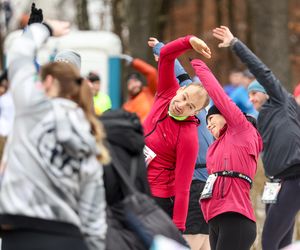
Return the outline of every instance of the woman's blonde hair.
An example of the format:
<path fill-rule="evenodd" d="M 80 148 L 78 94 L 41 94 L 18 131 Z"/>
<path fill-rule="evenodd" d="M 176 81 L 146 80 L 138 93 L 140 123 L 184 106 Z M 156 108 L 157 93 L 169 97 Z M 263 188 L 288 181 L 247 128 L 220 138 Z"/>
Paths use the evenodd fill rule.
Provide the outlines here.
<path fill-rule="evenodd" d="M 96 140 L 100 153 L 97 157 L 101 163 L 106 164 L 110 162 L 110 158 L 109 153 L 107 149 L 104 145 L 105 134 L 103 126 L 97 118 L 94 113 L 93 102 L 93 96 L 92 91 L 87 81 L 81 77 L 79 71 L 72 65 L 68 63 L 60 62 L 53 62 L 43 65 L 40 73 L 41 75 L 41 80 L 44 81 L 49 74 L 55 79 L 56 79 L 59 85 L 59 90 L 58 97 L 69 99 L 77 103 L 81 107 L 85 114 L 86 118 L 89 122 L 91 126 L 91 132 L 94 136 Z"/>

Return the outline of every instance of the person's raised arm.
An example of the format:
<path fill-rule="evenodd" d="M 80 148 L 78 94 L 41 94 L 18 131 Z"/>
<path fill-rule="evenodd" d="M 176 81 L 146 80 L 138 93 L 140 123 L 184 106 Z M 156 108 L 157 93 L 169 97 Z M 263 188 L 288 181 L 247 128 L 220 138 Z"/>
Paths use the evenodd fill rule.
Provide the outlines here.
<path fill-rule="evenodd" d="M 257 81 L 265 88 L 267 93 L 270 97 L 270 99 L 276 102 L 281 103 L 285 101 L 288 97 L 288 93 L 283 87 L 280 82 L 273 73 L 253 52 L 244 44 L 239 40 L 233 36 L 228 27 L 224 26 L 219 26 L 221 27 L 213 29 L 213 34 L 217 39 L 222 40 L 218 47 L 227 47 L 231 46 L 232 49 L 241 60 L 248 68 L 252 74 L 256 77 Z"/>
<path fill-rule="evenodd" d="M 175 71 L 175 75 L 178 81 L 180 86 L 184 86 L 189 84 L 193 82 L 192 81 L 190 77 L 181 64 L 178 59 L 175 59 L 175 65 L 174 69 Z M 160 50 L 165 46 L 164 43 L 160 42 L 155 38 L 154 37 L 150 37 L 148 43 L 149 46 L 153 48 L 153 52 L 155 56 L 159 59 L 160 54 Z"/>
<path fill-rule="evenodd" d="M 57 36 L 61 36 L 69 32 L 69 23 L 53 20 L 48 20 L 46 24 L 35 23 L 31 24 L 25 29 L 23 34 L 14 41 L 8 52 L 8 75 L 10 83 L 10 87 L 13 95 L 14 103 L 16 105 L 16 109 L 24 107 L 33 101 L 32 96 L 33 92 L 37 90 L 36 86 L 36 79 L 37 71 L 34 63 L 34 59 L 37 51 L 40 48 L 50 35 Z"/>
<path fill-rule="evenodd" d="M 210 50 L 206 44 L 201 40 L 193 36 L 187 36 L 175 40 L 167 44 L 161 49 L 159 61 L 158 72 L 159 76 L 158 93 L 159 94 L 172 88 L 176 88 L 178 84 L 174 72 L 174 67 L 175 59 L 187 50 L 194 48 L 198 52 L 209 58 L 210 58 L 211 54 Z M 202 41 L 196 44 L 194 43 L 195 39 Z"/>
<path fill-rule="evenodd" d="M 243 122 L 247 121 L 244 115 L 232 100 L 228 96 L 215 77 L 205 63 L 199 59 L 194 59 L 191 63 L 194 69 L 196 74 L 199 78 L 202 84 L 208 93 L 208 94 L 216 106 L 224 117 L 229 126 L 237 126 Z"/>
<path fill-rule="evenodd" d="M 138 71 L 146 77 L 147 85 L 153 94 L 155 94 L 156 93 L 158 77 L 157 70 L 153 66 L 138 58 L 134 58 L 131 65 L 132 65 L 133 68 Z"/>

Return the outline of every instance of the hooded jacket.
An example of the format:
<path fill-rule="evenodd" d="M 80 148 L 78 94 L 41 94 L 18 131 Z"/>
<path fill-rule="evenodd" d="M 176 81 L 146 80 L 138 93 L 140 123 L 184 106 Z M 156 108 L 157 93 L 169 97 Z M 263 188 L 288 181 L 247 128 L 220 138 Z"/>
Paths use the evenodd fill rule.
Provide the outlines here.
<path fill-rule="evenodd" d="M 134 176 L 135 187 L 141 192 L 150 195 L 150 190 L 147 178 L 147 172 L 143 153 L 143 149 L 145 144 L 144 141 L 143 130 L 139 120 L 136 114 L 127 112 L 122 110 L 115 110 L 113 111 L 109 111 L 100 116 L 100 119 L 105 128 L 107 140 L 109 143 L 110 149 L 114 151 L 120 163 L 129 176 Z M 120 178 L 111 164 L 104 167 L 104 179 L 106 196 L 106 200 L 109 205 L 112 205 L 122 200 L 126 195 L 126 191 Z M 135 173 L 133 173 L 130 165 L 133 157 L 138 157 L 138 167 Z"/>
<path fill-rule="evenodd" d="M 0 171 L 2 179 L 0 185 L 0 225 L 8 225 L 12 229 L 29 229 L 79 237 L 84 237 L 90 250 L 106 249 L 104 243 L 106 231 L 105 199 L 102 175 L 104 170 L 96 158 L 97 150 L 95 139 L 90 132 L 90 125 L 83 112 L 74 102 L 62 98 L 48 99 L 37 80 L 36 69 L 34 63 L 35 52 L 39 49 L 49 36 L 49 30 L 42 24 L 31 24 L 14 43 L 8 52 L 9 62 L 9 77 L 11 85 L 11 90 L 16 111 L 13 132 L 10 136 L 6 146 Z"/>
<path fill-rule="evenodd" d="M 296 102 L 293 96 L 289 93 L 286 90 L 270 69 L 249 49 L 242 42 L 237 39 L 235 39 L 232 45 L 233 50 L 241 60 L 242 62 L 246 64 L 250 71 L 256 78 L 259 83 L 264 87 L 270 99 L 264 104 L 263 104 L 258 116 L 258 129 L 262 137 L 264 145 L 264 151 L 262 158 L 264 165 L 266 176 L 274 176 L 277 178 L 300 176 L 300 107 Z"/>

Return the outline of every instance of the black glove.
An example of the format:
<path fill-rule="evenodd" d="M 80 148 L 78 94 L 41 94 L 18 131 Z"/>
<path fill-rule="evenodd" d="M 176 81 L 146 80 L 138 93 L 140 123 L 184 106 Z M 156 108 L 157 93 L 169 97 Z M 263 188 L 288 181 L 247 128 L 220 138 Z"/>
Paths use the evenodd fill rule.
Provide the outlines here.
<path fill-rule="evenodd" d="M 0 85 L 2 85 L 2 81 L 7 80 L 8 80 L 8 73 L 6 68 L 0 75 Z"/>
<path fill-rule="evenodd" d="M 29 25 L 33 23 L 42 23 L 43 19 L 43 14 L 42 9 L 38 9 L 35 7 L 35 3 L 32 3 L 30 17 L 28 22 L 28 26 Z"/>

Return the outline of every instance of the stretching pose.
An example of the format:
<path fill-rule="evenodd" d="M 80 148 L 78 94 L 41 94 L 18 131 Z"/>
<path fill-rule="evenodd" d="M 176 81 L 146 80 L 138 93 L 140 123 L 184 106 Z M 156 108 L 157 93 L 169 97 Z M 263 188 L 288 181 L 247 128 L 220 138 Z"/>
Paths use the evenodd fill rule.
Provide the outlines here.
<path fill-rule="evenodd" d="M 262 236 L 262 246 L 264 250 L 277 250 L 291 243 L 292 239 L 295 217 L 300 208 L 300 198 L 299 194 L 300 190 L 300 107 L 296 102 L 294 97 L 289 93 L 285 89 L 270 69 L 251 51 L 240 41 L 234 37 L 227 27 L 223 26 L 219 28 L 214 29 L 214 36 L 222 42 L 219 47 L 231 47 L 236 54 L 247 66 L 257 80 L 249 85 L 248 90 L 250 99 L 259 113 L 258 118 L 258 129 L 262 137 L 264 145 L 264 151 L 262 158 L 264 164 L 265 174 L 271 179 L 273 184 L 266 184 L 274 189 L 270 192 L 276 195 L 267 197 L 266 202 L 270 203 L 267 213 Z"/>
<path fill-rule="evenodd" d="M 206 44 L 201 40 L 195 37 L 187 36 L 171 42 L 162 48 L 160 55 L 158 69 L 159 79 L 156 97 L 150 113 L 144 123 L 144 128 L 146 147 L 148 151 L 147 155 L 152 155 L 148 167 L 148 178 L 152 194 L 160 206 L 168 213 L 179 230 L 184 231 L 188 207 L 190 186 L 198 151 L 197 127 L 199 123 L 198 119 L 194 116 L 203 108 L 208 105 L 209 100 L 206 90 L 198 83 L 193 83 L 187 86 L 179 87 L 174 72 L 174 63 L 176 58 L 185 51 L 193 48 L 207 57 L 210 57 L 210 51 Z"/>
<path fill-rule="evenodd" d="M 250 198 L 250 190 L 257 166 L 258 155 L 262 149 L 262 141 L 254 123 L 255 119 L 244 115 L 240 110 L 226 94 L 221 86 L 203 61 L 196 59 L 192 61 L 192 65 L 196 73 L 204 87 L 215 104 L 208 110 L 207 119 L 208 128 L 216 140 L 210 146 L 207 153 L 207 168 L 209 176 L 201 196 L 201 205 L 204 216 L 209 225 L 209 237 L 212 250 L 249 250 L 256 237 L 256 226 L 254 213 Z"/>
<path fill-rule="evenodd" d="M 5 150 L 1 166 L 0 221 L 2 244 L 2 250 L 26 250 L 31 249 L 50 250 L 105 250 L 106 222 L 105 199 L 102 174 L 103 170 L 100 161 L 108 163 L 108 154 L 102 143 L 103 132 L 93 112 L 92 94 L 87 81 L 82 79 L 77 68 L 68 63 L 62 62 L 55 62 L 44 65 L 40 70 L 39 81 L 34 62 L 35 54 L 51 34 L 55 36 L 61 36 L 68 32 L 69 28 L 68 23 L 48 20 L 46 24 L 33 23 L 25 30 L 22 36 L 18 37 L 8 52 L 10 88 L 16 110 L 13 133 L 9 137 Z"/>

